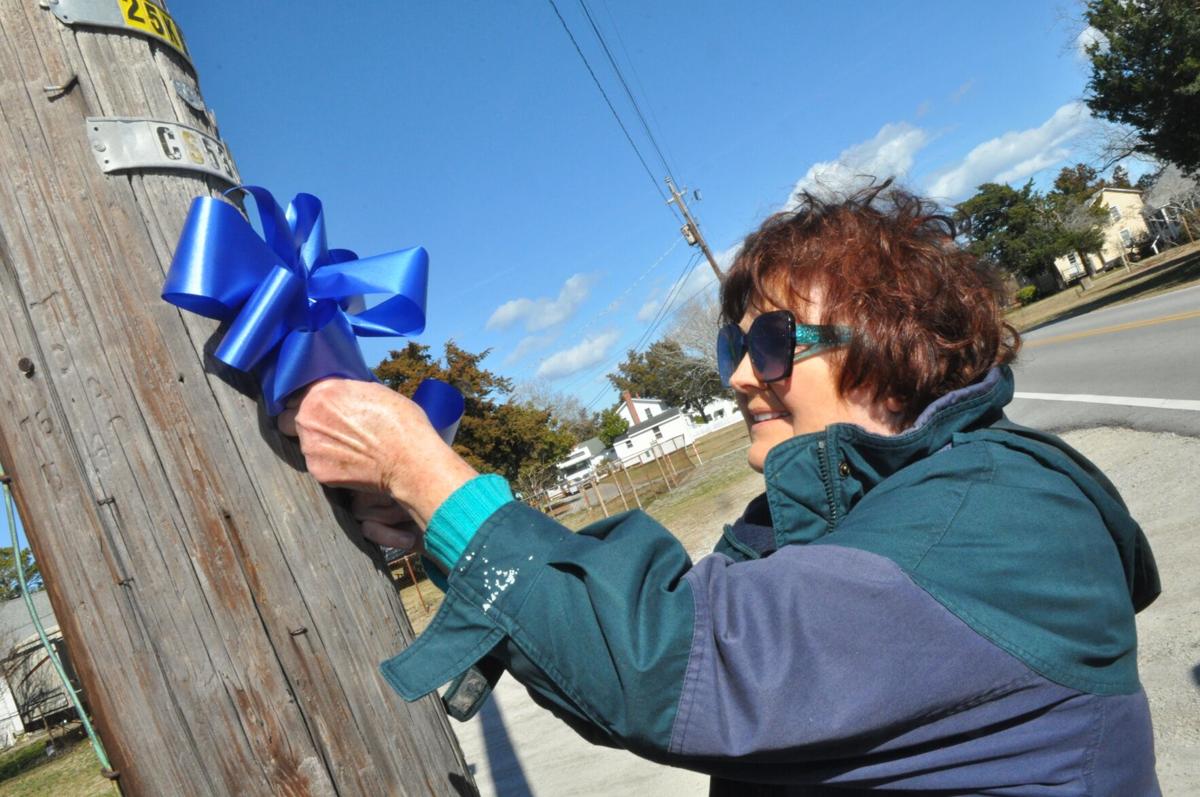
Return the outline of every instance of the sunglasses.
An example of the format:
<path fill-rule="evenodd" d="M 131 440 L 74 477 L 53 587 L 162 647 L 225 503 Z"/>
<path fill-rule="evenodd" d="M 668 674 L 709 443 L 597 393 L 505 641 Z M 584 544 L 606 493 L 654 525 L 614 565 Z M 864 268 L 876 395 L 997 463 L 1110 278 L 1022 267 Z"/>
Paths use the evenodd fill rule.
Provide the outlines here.
<path fill-rule="evenodd" d="M 755 371 L 762 382 L 769 383 L 790 377 L 794 363 L 849 343 L 853 336 L 853 329 L 842 326 L 797 324 L 792 313 L 786 309 L 761 314 L 752 323 L 748 332 L 744 334 L 738 324 L 727 324 L 719 330 L 717 340 L 717 365 L 722 384 L 729 388 L 731 376 L 748 352 Z"/>

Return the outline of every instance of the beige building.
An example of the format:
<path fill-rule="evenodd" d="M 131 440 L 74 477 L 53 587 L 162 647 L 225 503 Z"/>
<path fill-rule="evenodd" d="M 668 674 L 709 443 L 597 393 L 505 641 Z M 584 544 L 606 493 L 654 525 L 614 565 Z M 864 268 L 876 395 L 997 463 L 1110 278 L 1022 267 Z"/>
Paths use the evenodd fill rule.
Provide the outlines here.
<path fill-rule="evenodd" d="M 1088 254 L 1094 271 L 1099 271 L 1122 263 L 1122 251 L 1127 255 L 1135 243 L 1150 234 L 1143 213 L 1144 206 L 1140 192 L 1134 189 L 1104 188 L 1097 191 L 1089 200 L 1092 204 L 1104 207 L 1108 214 L 1104 229 L 1104 244 L 1099 255 Z M 1056 259 L 1055 264 L 1064 281 L 1070 283 L 1086 274 L 1087 270 L 1077 254 L 1073 252 Z"/>

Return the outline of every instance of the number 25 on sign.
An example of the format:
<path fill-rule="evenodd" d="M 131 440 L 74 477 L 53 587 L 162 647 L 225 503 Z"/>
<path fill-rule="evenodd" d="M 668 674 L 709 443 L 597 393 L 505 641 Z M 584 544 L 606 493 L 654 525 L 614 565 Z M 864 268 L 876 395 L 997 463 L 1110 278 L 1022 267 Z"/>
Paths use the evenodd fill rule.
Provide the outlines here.
<path fill-rule="evenodd" d="M 148 0 L 117 0 L 121 9 L 125 25 L 160 39 L 187 55 L 187 48 L 177 24 L 166 10 Z"/>

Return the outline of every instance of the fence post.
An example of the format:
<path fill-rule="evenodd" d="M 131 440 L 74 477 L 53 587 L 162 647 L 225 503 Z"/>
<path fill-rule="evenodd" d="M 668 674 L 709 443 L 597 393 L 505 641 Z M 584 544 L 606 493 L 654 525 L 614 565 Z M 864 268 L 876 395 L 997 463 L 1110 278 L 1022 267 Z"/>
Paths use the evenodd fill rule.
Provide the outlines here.
<path fill-rule="evenodd" d="M 613 482 L 617 488 L 624 510 L 628 511 L 629 507 L 622 488 L 619 482 L 619 478 L 614 470 L 610 469 L 608 475 L 613 476 Z"/>
<path fill-rule="evenodd" d="M 666 470 L 663 465 L 661 456 L 654 456 L 654 460 L 658 466 L 669 491 L 674 489 L 671 481 L 667 474 Z M 652 446 L 651 453 L 653 454 L 656 447 L 658 448 L 660 455 L 662 452 L 661 446 Z"/>
<path fill-rule="evenodd" d="M 599 502 L 606 518 L 610 517 L 600 489 L 599 481 L 594 472 L 593 471 L 592 484 Z"/>
<path fill-rule="evenodd" d="M 640 496 L 637 491 L 637 487 L 627 469 L 622 462 L 622 472 L 624 473 L 635 498 L 635 501 L 639 509 L 644 508 L 640 500 Z"/>

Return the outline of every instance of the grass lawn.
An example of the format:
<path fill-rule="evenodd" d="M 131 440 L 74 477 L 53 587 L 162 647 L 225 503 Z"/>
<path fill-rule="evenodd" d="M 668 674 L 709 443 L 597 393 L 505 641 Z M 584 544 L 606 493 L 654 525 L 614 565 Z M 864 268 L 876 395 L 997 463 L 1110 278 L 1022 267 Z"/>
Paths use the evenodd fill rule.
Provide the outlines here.
<path fill-rule="evenodd" d="M 120 797 L 120 792 L 114 783 L 100 775 L 100 765 L 87 738 L 78 732 L 69 732 L 65 737 L 56 735 L 56 742 L 59 752 L 50 758 L 45 757 L 46 735 L 41 733 L 0 754 L 0 774 L 6 775 L 0 782 L 0 797 Z M 7 771 L 20 768 L 18 773 L 8 778 Z"/>

